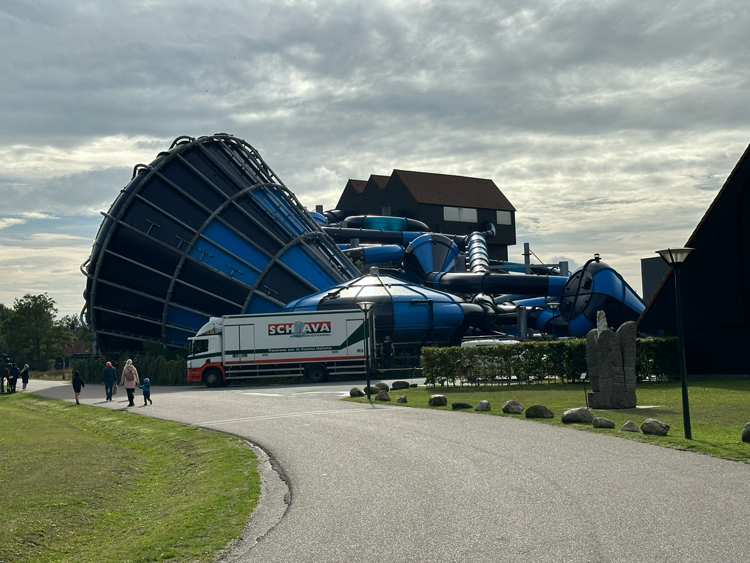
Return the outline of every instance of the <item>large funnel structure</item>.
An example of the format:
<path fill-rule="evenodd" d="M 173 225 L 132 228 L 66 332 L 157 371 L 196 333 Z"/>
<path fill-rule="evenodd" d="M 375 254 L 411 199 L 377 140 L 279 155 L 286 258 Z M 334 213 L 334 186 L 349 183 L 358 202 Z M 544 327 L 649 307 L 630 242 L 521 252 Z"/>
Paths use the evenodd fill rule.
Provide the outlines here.
<path fill-rule="evenodd" d="M 167 152 L 160 153 L 150 165 L 136 165 L 131 182 L 124 188 L 105 216 L 90 256 L 81 269 L 87 277 L 83 318 L 94 332 L 98 349 L 139 350 L 145 340 L 180 348 L 212 317 L 228 314 L 273 312 L 281 309 L 290 301 L 326 289 L 360 274 L 261 158 L 255 149 L 242 140 L 225 134 L 197 138 L 178 137 Z"/>

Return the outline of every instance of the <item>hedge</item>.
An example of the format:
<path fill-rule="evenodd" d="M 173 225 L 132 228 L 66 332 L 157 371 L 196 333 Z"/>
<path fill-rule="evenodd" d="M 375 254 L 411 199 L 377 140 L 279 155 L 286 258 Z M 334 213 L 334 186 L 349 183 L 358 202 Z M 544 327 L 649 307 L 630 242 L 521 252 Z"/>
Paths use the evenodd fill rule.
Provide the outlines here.
<path fill-rule="evenodd" d="M 187 363 L 184 358 L 168 359 L 164 356 L 151 354 L 139 354 L 134 356 L 123 355 L 115 359 L 110 358 L 118 378 L 118 382 L 127 359 L 131 358 L 138 371 L 140 381 L 149 377 L 151 385 L 182 385 L 187 383 Z M 91 357 L 83 359 L 75 359 L 71 361 L 71 367 L 73 371 L 79 371 L 85 383 L 100 383 L 103 370 L 106 364 L 106 360 L 102 358 Z"/>
<path fill-rule="evenodd" d="M 444 348 L 428 347 L 422 348 L 422 366 L 427 385 L 448 385 L 465 384 L 474 385 L 510 382 L 511 376 L 520 381 L 542 381 L 546 379 L 555 379 L 561 382 L 574 382 L 579 380 L 581 373 L 587 371 L 585 338 L 545 341 L 532 341 L 503 345 L 468 347 L 450 347 Z M 679 379 L 679 368 L 676 338 L 649 338 L 636 338 L 636 373 L 639 380 Z"/>

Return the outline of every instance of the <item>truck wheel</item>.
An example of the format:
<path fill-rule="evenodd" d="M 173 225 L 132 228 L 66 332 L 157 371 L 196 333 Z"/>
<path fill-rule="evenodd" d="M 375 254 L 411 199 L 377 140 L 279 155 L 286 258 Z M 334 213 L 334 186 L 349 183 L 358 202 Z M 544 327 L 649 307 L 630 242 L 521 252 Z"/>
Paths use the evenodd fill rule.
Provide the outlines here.
<path fill-rule="evenodd" d="M 328 373 L 326 367 L 321 364 L 310 364 L 305 370 L 305 376 L 307 380 L 313 383 L 319 383 L 327 381 L 328 377 Z"/>
<path fill-rule="evenodd" d="M 206 386 L 210 388 L 218 387 L 222 384 L 223 378 L 221 372 L 217 369 L 213 368 L 206 371 L 203 376 L 203 380 Z"/>

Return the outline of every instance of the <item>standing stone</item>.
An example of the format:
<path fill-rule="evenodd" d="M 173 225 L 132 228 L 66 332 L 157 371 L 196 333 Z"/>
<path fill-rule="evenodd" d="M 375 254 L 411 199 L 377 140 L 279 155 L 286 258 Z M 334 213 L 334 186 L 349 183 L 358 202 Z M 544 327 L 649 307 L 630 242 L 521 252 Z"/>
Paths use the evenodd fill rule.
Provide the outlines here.
<path fill-rule="evenodd" d="M 589 404 L 592 409 L 632 408 L 637 405 L 636 392 L 635 360 L 636 350 L 635 346 L 636 324 L 632 321 L 625 322 L 616 333 L 606 327 L 606 319 L 602 311 L 597 311 L 597 328 L 590 331 L 587 335 L 586 355 L 588 372 L 593 391 L 589 394 Z"/>
<path fill-rule="evenodd" d="M 586 340 L 586 356 L 588 375 L 589 380 L 591 384 L 592 392 L 599 392 L 598 352 L 597 349 L 597 329 L 592 329 L 587 333 Z"/>
<path fill-rule="evenodd" d="M 742 442 L 749 443 L 750 443 L 750 422 L 748 422 L 748 423 L 744 425 L 742 433 Z"/>
<path fill-rule="evenodd" d="M 640 427 L 641 432 L 645 434 L 657 435 L 666 436 L 670 428 L 670 426 L 656 419 L 649 418 L 642 423 Z"/>
<path fill-rule="evenodd" d="M 639 428 L 638 427 L 634 421 L 628 421 L 621 427 L 621 431 L 630 432 L 634 432 L 638 433 L 639 432 Z"/>
<path fill-rule="evenodd" d="M 522 404 L 514 400 L 508 400 L 503 404 L 501 408 L 504 413 L 519 414 L 523 413 L 524 409 Z"/>
<path fill-rule="evenodd" d="M 637 404 L 636 395 L 636 342 L 637 324 L 633 321 L 627 321 L 620 326 L 616 333 L 619 341 L 622 353 L 622 359 L 624 374 L 625 404 L 634 406 Z M 625 408 L 633 408 L 629 406 Z"/>
<path fill-rule="evenodd" d="M 593 420 L 593 414 L 585 407 L 566 410 L 562 415 L 561 420 L 564 423 L 591 423 Z"/>
<path fill-rule="evenodd" d="M 428 401 L 428 406 L 447 406 L 447 398 L 443 395 L 436 394 L 431 396 Z"/>
<path fill-rule="evenodd" d="M 474 410 L 477 411 L 491 411 L 491 407 L 489 401 L 485 400 L 481 400 L 477 405 Z"/>

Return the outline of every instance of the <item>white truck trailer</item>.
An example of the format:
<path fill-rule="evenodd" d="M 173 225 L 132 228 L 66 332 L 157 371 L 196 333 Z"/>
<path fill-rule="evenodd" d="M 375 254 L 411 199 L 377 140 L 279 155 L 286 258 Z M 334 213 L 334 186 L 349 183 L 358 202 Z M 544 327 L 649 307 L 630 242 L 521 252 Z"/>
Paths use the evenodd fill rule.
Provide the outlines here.
<path fill-rule="evenodd" d="M 312 382 L 323 382 L 330 376 L 367 376 L 368 359 L 374 358 L 374 319 L 370 317 L 370 330 L 366 330 L 365 315 L 361 310 L 338 310 L 319 312 L 283 312 L 271 314 L 235 315 L 212 318 L 190 340 L 190 352 L 187 359 L 188 381 L 205 383 L 209 387 L 224 386 L 231 380 L 303 376 Z"/>

